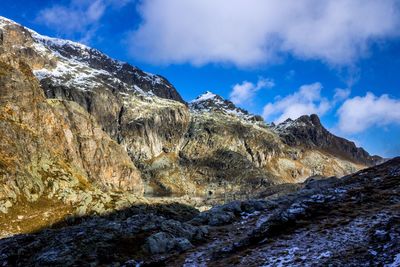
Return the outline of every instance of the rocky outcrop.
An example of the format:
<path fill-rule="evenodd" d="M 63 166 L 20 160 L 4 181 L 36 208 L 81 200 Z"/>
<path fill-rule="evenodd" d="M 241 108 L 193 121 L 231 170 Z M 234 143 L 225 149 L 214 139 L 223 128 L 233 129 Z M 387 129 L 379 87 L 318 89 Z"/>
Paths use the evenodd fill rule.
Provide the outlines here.
<path fill-rule="evenodd" d="M 285 143 L 290 146 L 302 146 L 309 149 L 315 149 L 315 148 L 323 150 L 330 154 L 350 161 L 369 166 L 375 165 L 383 162 L 382 158 L 378 156 L 371 156 L 362 148 L 356 147 L 355 143 L 334 135 L 324 128 L 317 115 L 314 114 L 310 116 L 302 116 L 295 120 L 289 119 L 282 123 L 274 127 L 274 128 L 282 138 Z"/>

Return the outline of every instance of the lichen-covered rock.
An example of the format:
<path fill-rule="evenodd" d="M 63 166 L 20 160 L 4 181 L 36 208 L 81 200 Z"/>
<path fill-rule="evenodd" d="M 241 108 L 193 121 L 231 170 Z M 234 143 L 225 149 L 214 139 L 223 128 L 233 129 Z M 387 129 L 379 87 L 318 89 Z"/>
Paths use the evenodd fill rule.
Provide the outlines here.
<path fill-rule="evenodd" d="M 19 63 L 0 61 L 0 135 L 2 139 L 0 146 L 0 176 L 1 180 L 0 195 L 0 201 L 4 203 L 1 208 L 4 213 L 11 204 L 23 201 L 34 202 L 43 197 L 57 198 L 65 203 L 87 204 L 83 197 L 88 192 L 94 192 L 96 188 L 111 190 L 122 189 L 141 196 L 143 190 L 143 186 L 140 174 L 132 162 L 126 151 L 101 130 L 96 121 L 85 110 L 75 103 L 61 100 L 46 100 L 36 79 L 32 74 L 30 68 L 23 62 Z M 97 206 L 96 210 L 101 210 L 101 206 Z"/>

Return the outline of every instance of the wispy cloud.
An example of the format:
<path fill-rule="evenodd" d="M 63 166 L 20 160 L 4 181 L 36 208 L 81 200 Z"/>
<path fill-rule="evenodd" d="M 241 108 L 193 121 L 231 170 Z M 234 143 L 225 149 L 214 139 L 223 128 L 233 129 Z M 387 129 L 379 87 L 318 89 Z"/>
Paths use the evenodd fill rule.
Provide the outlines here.
<path fill-rule="evenodd" d="M 142 19 L 141 26 L 130 35 L 132 55 L 145 61 L 159 64 L 190 63 L 196 65 L 203 65 L 209 63 L 229 63 L 243 67 L 253 66 L 272 62 L 282 54 L 290 54 L 301 59 L 317 59 L 335 65 L 344 65 L 351 64 L 359 58 L 367 54 L 370 45 L 377 41 L 399 36 L 400 14 L 397 0 L 301 0 L 297 1 L 287 0 L 197 0 L 191 1 L 171 0 L 142 1 L 139 9 Z"/>
<path fill-rule="evenodd" d="M 336 88 L 334 91 L 334 102 L 336 103 L 345 100 L 349 97 L 351 93 L 351 89 L 348 88 L 344 89 L 340 88 Z"/>
<path fill-rule="evenodd" d="M 248 104 L 252 101 L 256 94 L 260 89 L 267 88 L 271 88 L 275 86 L 274 80 L 261 77 L 260 77 L 257 83 L 247 82 L 249 81 L 244 81 L 240 84 L 238 84 L 234 85 L 230 94 L 230 100 L 235 104 Z"/>
<path fill-rule="evenodd" d="M 97 0 L 93 1 L 85 0 L 72 0 L 66 5 L 61 5 L 57 4 L 43 9 L 39 11 L 36 17 L 36 21 L 56 31 L 61 35 L 67 37 L 78 35 L 80 40 L 79 41 L 86 43 L 90 41 L 100 26 L 99 23 L 108 8 L 120 8 L 133 1 L 134 0 Z"/>

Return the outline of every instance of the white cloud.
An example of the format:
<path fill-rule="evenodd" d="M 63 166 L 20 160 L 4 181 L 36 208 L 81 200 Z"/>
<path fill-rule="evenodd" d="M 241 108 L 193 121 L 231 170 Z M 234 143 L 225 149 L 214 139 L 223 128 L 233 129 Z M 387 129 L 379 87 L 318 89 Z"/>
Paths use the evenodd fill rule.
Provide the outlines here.
<path fill-rule="evenodd" d="M 300 59 L 318 59 L 333 64 L 349 64 L 366 54 L 371 43 L 399 35 L 400 13 L 397 0 L 297 0 L 178 0 L 152 0 L 142 2 L 139 9 L 143 21 L 138 29 L 131 34 L 130 38 L 133 56 L 149 62 L 169 64 L 174 63 L 190 63 L 196 65 L 211 63 L 231 63 L 242 67 L 270 63 L 282 54 L 291 54 Z"/>
<path fill-rule="evenodd" d="M 240 104 L 249 103 L 254 97 L 257 91 L 264 88 L 271 88 L 275 86 L 275 85 L 274 81 L 270 79 L 260 78 L 256 84 L 246 81 L 245 81 L 240 84 L 238 84 L 234 85 L 232 90 L 230 94 L 230 100 L 235 104 Z"/>
<path fill-rule="evenodd" d="M 81 42 L 88 42 L 96 32 L 99 26 L 98 24 L 106 12 L 107 8 L 120 8 L 133 1 L 134 0 L 94 0 L 96 1 L 88 0 L 71 0 L 67 6 L 57 4 L 47 8 L 40 10 L 36 17 L 36 21 L 47 26 L 57 31 L 61 34 L 68 37 L 77 34 L 80 36 Z"/>
<path fill-rule="evenodd" d="M 338 129 L 344 133 L 352 134 L 359 133 L 373 126 L 386 126 L 392 124 L 400 124 L 400 99 L 391 98 L 387 95 L 383 95 L 379 97 L 370 92 L 369 92 L 363 97 L 359 96 L 346 100 L 339 109 L 337 113 L 339 117 Z"/>
<path fill-rule="evenodd" d="M 344 89 L 340 88 L 336 88 L 335 91 L 334 98 L 334 102 L 337 102 L 342 101 L 346 99 L 350 96 L 351 92 L 351 89 L 348 88 Z"/>
<path fill-rule="evenodd" d="M 289 118 L 296 119 L 303 115 L 317 114 L 320 116 L 324 115 L 330 108 L 331 106 L 330 102 L 325 98 L 321 96 L 321 92 L 322 86 L 320 83 L 312 83 L 314 84 L 305 85 L 301 86 L 298 91 L 283 98 L 279 98 L 273 103 L 269 103 L 264 106 L 263 117 L 268 121 L 272 120 L 276 123 L 280 123 L 284 121 Z"/>

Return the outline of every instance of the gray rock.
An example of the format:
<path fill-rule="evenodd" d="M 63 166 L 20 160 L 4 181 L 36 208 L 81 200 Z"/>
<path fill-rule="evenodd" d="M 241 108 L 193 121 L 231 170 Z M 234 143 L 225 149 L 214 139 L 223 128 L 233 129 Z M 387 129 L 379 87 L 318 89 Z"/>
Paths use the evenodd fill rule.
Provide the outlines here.
<path fill-rule="evenodd" d="M 164 232 L 158 232 L 158 233 L 151 235 L 147 240 L 144 247 L 149 253 L 154 254 L 159 254 L 168 252 L 171 248 L 171 242 L 174 238 L 172 235 Z"/>
<path fill-rule="evenodd" d="M 161 254 L 169 252 L 173 250 L 180 252 L 190 249 L 192 245 L 188 239 L 179 237 L 175 237 L 168 233 L 163 232 L 159 232 L 152 235 L 146 240 L 144 247 L 150 254 Z"/>

